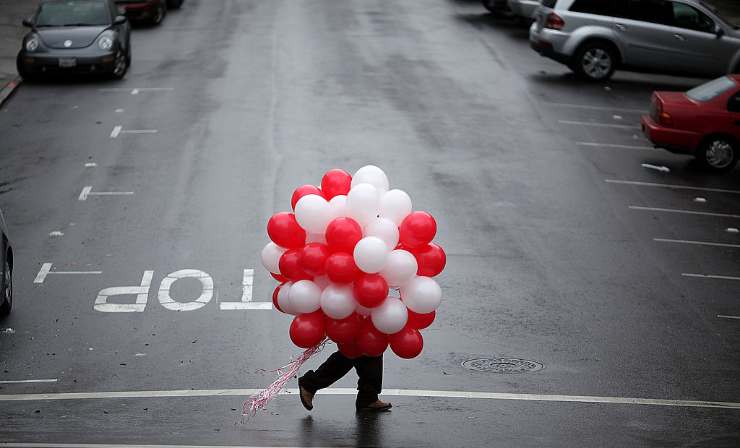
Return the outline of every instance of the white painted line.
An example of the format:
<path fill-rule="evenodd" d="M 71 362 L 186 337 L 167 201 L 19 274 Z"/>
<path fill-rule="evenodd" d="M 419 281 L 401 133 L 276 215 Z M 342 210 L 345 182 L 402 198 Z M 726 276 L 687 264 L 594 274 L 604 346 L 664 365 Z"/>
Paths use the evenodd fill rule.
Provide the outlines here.
<path fill-rule="evenodd" d="M 219 306 L 220 310 L 271 310 L 273 307 L 272 302 L 253 302 L 252 297 L 254 270 L 252 269 L 243 269 L 242 292 L 242 296 L 240 301 L 220 301 Z"/>
<path fill-rule="evenodd" d="M 38 284 L 43 283 L 46 277 L 49 273 L 51 269 L 52 265 L 52 263 L 43 263 L 40 269 L 40 270 L 34 280 L 34 283 Z"/>
<path fill-rule="evenodd" d="M 115 109 L 115 112 L 118 113 L 123 113 L 124 111 L 124 109 L 122 108 L 119 108 Z"/>
<path fill-rule="evenodd" d="M 633 125 L 620 125 L 608 123 L 588 122 L 578 121 L 562 120 L 558 120 L 559 124 L 574 125 L 586 126 L 599 127 L 605 127 L 623 129 L 635 129 L 640 127 Z"/>
<path fill-rule="evenodd" d="M 680 240 L 657 238 L 652 239 L 656 242 L 675 243 L 682 244 L 697 245 L 701 245 L 717 247 L 740 248 L 740 244 L 731 244 L 711 242 L 707 242 L 686 240 Z"/>
<path fill-rule="evenodd" d="M 10 380 L 0 381 L 0 384 L 11 384 L 34 383 L 55 383 L 59 380 L 55 378 L 53 379 L 40 379 L 18 380 Z"/>
<path fill-rule="evenodd" d="M 97 163 L 93 162 L 88 162 L 83 165 L 87 168 L 93 167 L 97 167 Z"/>
<path fill-rule="evenodd" d="M 602 148 L 625 149 L 641 150 L 656 151 L 662 151 L 660 149 L 648 146 L 623 145 L 619 144 L 611 144 L 591 142 L 576 142 L 576 145 L 581 146 Z"/>
<path fill-rule="evenodd" d="M 131 92 L 131 95 L 137 95 L 139 93 L 139 89 L 138 88 L 134 88 Z"/>
<path fill-rule="evenodd" d="M 137 130 L 134 129 L 130 130 L 122 130 L 121 133 L 124 134 L 154 134 L 158 132 L 158 130 L 154 129 L 143 129 Z"/>
<path fill-rule="evenodd" d="M 740 190 L 733 190 L 713 188 L 697 187 L 685 185 L 645 182 L 609 179 L 605 179 L 606 184 L 607 183 L 629 185 L 649 187 L 653 187 L 673 189 L 679 189 L 701 191 L 735 194 L 740 194 Z"/>
<path fill-rule="evenodd" d="M 740 229 L 731 227 L 724 230 L 727 232 L 730 233 L 740 233 Z"/>
<path fill-rule="evenodd" d="M 79 201 L 85 201 L 90 193 L 92 189 L 92 186 L 84 186 L 78 198 Z"/>
<path fill-rule="evenodd" d="M 652 211 L 659 212 L 674 213 L 687 214 L 708 216 L 730 218 L 736 219 L 740 218 L 740 215 L 709 212 L 694 211 L 688 210 L 675 209 L 659 208 L 649 207 L 635 206 L 631 205 L 627 208 L 634 210 Z"/>
<path fill-rule="evenodd" d="M 729 319 L 734 320 L 740 320 L 740 316 L 724 315 L 717 315 L 717 318 Z"/>
<path fill-rule="evenodd" d="M 53 231 L 49 233 L 49 237 L 59 237 L 64 236 L 64 233 L 61 231 Z"/>
<path fill-rule="evenodd" d="M 110 192 L 99 191 L 99 192 L 92 192 L 92 186 L 85 186 L 82 190 L 78 198 L 79 201 L 85 201 L 91 196 L 115 196 L 128 195 L 132 195 L 135 193 L 130 191 Z"/>
<path fill-rule="evenodd" d="M 136 88 L 102 88 L 97 91 L 107 93 L 122 92 L 130 92 L 131 95 L 135 95 L 140 92 L 159 91 L 172 91 L 175 89 L 171 87 L 140 87 Z"/>
<path fill-rule="evenodd" d="M 700 197 L 696 197 L 695 199 L 694 197 L 694 202 L 701 203 L 705 203 L 707 202 L 706 198 Z"/>
<path fill-rule="evenodd" d="M 115 125 L 110 135 L 110 138 L 114 139 L 118 137 L 122 130 L 122 126 L 118 125 L 116 127 Z"/>
<path fill-rule="evenodd" d="M 740 277 L 726 276 L 721 275 L 705 274 L 682 273 L 681 275 L 685 277 L 695 278 L 712 279 L 729 280 L 740 281 Z"/>
<path fill-rule="evenodd" d="M 72 444 L 66 443 L 33 443 L 11 442 L 0 442 L 0 447 L 15 448 L 305 448 L 303 447 L 263 446 L 229 445 L 147 445 L 137 444 L 133 445 L 119 444 L 86 444 L 76 443 Z M 321 446 L 316 447 L 321 448 Z"/>
<path fill-rule="evenodd" d="M 615 120 L 623 120 L 623 117 L 620 115 L 614 115 L 611 117 Z"/>
<path fill-rule="evenodd" d="M 725 402 L 690 400 L 653 399 L 646 398 L 562 395 L 460 391 L 427 390 L 407 389 L 384 389 L 382 395 L 393 396 L 447 398 L 557 402 L 645 405 L 677 407 L 715 408 L 740 410 L 740 402 Z M 258 393 L 261 389 L 210 389 L 204 390 L 186 389 L 178 390 L 129 391 L 114 392 L 25 394 L 14 394 L 0 395 L 0 401 L 49 401 L 95 399 L 146 398 L 197 397 L 232 396 L 248 396 Z M 317 392 L 321 395 L 356 395 L 356 388 L 328 388 Z M 298 389 L 284 389 L 279 395 L 294 395 L 298 393 Z"/>
<path fill-rule="evenodd" d="M 664 166 L 659 166 L 651 164 L 646 163 L 642 163 L 641 166 L 647 169 L 649 169 L 661 172 L 667 173 L 671 172 L 669 168 Z"/>
<path fill-rule="evenodd" d="M 614 107 L 602 106 L 585 105 L 565 103 L 549 102 L 545 102 L 544 104 L 557 107 L 574 108 L 592 110 L 615 111 L 620 112 L 640 113 L 645 113 L 648 111 L 641 109 L 635 109 Z"/>

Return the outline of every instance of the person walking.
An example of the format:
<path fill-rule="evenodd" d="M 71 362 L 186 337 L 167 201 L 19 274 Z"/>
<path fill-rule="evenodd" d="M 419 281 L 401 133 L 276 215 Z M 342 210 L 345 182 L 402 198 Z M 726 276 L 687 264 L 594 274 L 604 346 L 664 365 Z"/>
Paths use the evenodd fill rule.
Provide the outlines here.
<path fill-rule="evenodd" d="M 344 376 L 354 367 L 358 375 L 358 391 L 355 404 L 358 411 L 367 411 L 376 412 L 389 411 L 392 405 L 379 399 L 382 387 L 383 361 L 382 355 L 377 357 L 362 356 L 352 359 L 345 356 L 339 351 L 335 351 L 316 371 L 310 370 L 298 379 L 300 399 L 303 405 L 309 411 L 313 409 L 313 399 L 316 392 L 321 389 L 328 387 Z"/>

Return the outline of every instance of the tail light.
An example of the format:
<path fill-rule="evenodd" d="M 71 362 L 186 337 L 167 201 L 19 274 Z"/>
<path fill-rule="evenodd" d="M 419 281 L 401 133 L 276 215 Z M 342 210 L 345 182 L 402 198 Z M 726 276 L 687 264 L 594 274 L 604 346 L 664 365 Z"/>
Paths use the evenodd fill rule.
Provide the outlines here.
<path fill-rule="evenodd" d="M 652 100 L 653 102 L 653 111 L 654 115 L 653 118 L 660 124 L 664 126 L 673 126 L 673 119 L 671 114 L 667 112 L 663 109 L 663 103 L 657 96 L 653 96 Z"/>
<path fill-rule="evenodd" d="M 545 28 L 556 30 L 562 30 L 565 26 L 565 22 L 560 16 L 553 12 L 552 12 L 547 15 L 545 24 Z"/>

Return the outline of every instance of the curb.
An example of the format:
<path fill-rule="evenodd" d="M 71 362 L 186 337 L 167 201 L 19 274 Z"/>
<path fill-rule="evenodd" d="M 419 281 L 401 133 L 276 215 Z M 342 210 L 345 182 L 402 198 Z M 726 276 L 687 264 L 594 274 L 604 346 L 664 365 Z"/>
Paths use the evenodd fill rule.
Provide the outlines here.
<path fill-rule="evenodd" d="M 0 91 L 0 106 L 1 108 L 4 104 L 12 95 L 21 83 L 22 81 L 21 77 L 16 77 L 7 83 Z"/>

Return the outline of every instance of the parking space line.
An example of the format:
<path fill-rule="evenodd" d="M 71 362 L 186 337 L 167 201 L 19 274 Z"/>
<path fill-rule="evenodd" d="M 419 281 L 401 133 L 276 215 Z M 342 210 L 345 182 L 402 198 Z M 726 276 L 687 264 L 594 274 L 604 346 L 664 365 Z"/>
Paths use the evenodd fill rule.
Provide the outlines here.
<path fill-rule="evenodd" d="M 592 142 L 576 142 L 576 145 L 581 146 L 591 147 L 606 148 L 625 149 L 642 150 L 657 151 L 661 151 L 660 149 L 648 146 L 638 146 L 630 145 L 612 144 Z"/>
<path fill-rule="evenodd" d="M 655 399 L 645 398 L 600 396 L 558 395 L 466 391 L 403 389 L 384 389 L 383 396 L 427 397 L 436 398 L 465 399 L 503 400 L 548 402 L 563 402 L 658 406 L 677 407 L 740 409 L 740 402 L 726 402 L 690 400 Z M 50 401 L 96 399 L 155 398 L 235 396 L 250 396 L 261 391 L 260 389 L 185 389 L 183 390 L 159 390 L 141 391 L 52 393 L 42 394 L 12 394 L 0 395 L 0 401 Z M 317 392 L 321 395 L 356 395 L 356 388 L 328 388 Z M 280 395 L 294 395 L 298 393 L 297 388 L 281 390 Z"/>
<path fill-rule="evenodd" d="M 34 443 L 12 442 L 0 442 L 0 447 L 15 448 L 290 448 L 292 447 L 272 446 L 261 445 L 259 446 L 233 445 L 169 445 L 115 444 L 95 444 L 73 443 Z M 294 446 L 291 448 L 305 448 L 301 446 Z"/>
<path fill-rule="evenodd" d="M 143 129 L 135 130 L 137 129 L 132 129 L 130 130 L 122 130 L 121 133 L 124 134 L 153 134 L 158 133 L 158 130 L 154 129 Z"/>
<path fill-rule="evenodd" d="M 122 129 L 122 126 L 118 125 L 116 127 L 115 125 L 110 135 L 110 138 L 114 139 L 117 138 L 120 133 Z"/>
<path fill-rule="evenodd" d="M 33 283 L 38 284 L 42 284 L 45 280 L 48 275 L 97 275 L 102 274 L 102 271 L 51 271 L 53 263 L 43 263 L 40 270 L 35 278 Z"/>
<path fill-rule="evenodd" d="M 709 274 L 701 274 L 685 273 L 680 274 L 685 277 L 696 278 L 710 279 L 731 280 L 736 281 L 740 281 L 740 277 L 729 276 Z"/>
<path fill-rule="evenodd" d="M 133 195 L 135 192 L 127 191 L 120 191 L 116 192 L 108 191 L 92 191 L 92 186 L 84 186 L 78 198 L 79 201 L 86 201 L 89 196 L 112 196 L 129 195 Z"/>
<path fill-rule="evenodd" d="M 36 383 L 54 383 L 58 382 L 58 379 L 54 378 L 55 379 L 40 379 L 18 380 L 6 380 L 0 381 L 0 384 L 13 384 Z"/>
<path fill-rule="evenodd" d="M 674 213 L 687 214 L 708 216 L 730 218 L 736 219 L 740 218 L 740 215 L 709 212 L 694 211 L 690 210 L 674 209 L 660 208 L 637 206 L 631 205 L 627 207 L 632 210 L 652 211 L 659 212 Z"/>
<path fill-rule="evenodd" d="M 562 120 L 558 120 L 559 124 L 575 125 L 586 126 L 601 127 L 605 127 L 623 129 L 638 129 L 641 127 L 634 125 L 621 125 L 608 123 L 588 122 L 578 121 Z"/>
<path fill-rule="evenodd" d="M 635 181 L 609 179 L 605 179 L 606 183 L 630 185 L 638 186 L 651 187 L 674 189 L 679 189 L 701 191 L 735 194 L 740 194 L 740 190 L 735 190 L 712 188 L 688 186 L 688 185 L 669 184 Z"/>
<path fill-rule="evenodd" d="M 718 318 L 728 319 L 735 320 L 740 320 L 740 316 L 724 315 L 722 315 L 718 314 L 717 317 Z"/>
<path fill-rule="evenodd" d="M 647 113 L 647 110 L 641 109 L 636 109 L 615 107 L 597 106 L 589 105 L 585 105 L 566 103 L 548 102 L 544 102 L 544 104 L 555 107 L 574 108 L 592 110 L 615 111 L 631 113 L 639 113 L 637 114 Z"/>
<path fill-rule="evenodd" d="M 132 95 L 137 95 L 141 92 L 171 91 L 175 89 L 171 87 L 136 87 L 134 88 L 108 88 L 98 89 L 99 92 L 105 93 L 109 93 L 128 92 Z"/>
<path fill-rule="evenodd" d="M 686 240 L 681 240 L 658 238 L 652 239 L 656 242 L 673 243 L 682 244 L 697 245 L 701 245 L 717 247 L 740 248 L 740 244 L 731 244 L 723 243 L 709 242 Z"/>

